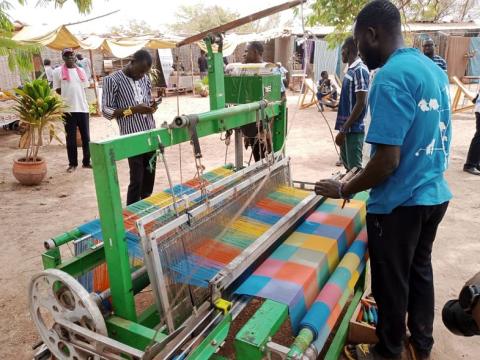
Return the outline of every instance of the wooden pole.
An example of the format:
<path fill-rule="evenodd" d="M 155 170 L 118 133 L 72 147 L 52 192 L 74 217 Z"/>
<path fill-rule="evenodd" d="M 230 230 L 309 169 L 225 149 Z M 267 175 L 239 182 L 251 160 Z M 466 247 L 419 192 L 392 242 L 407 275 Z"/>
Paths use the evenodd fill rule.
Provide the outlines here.
<path fill-rule="evenodd" d="M 193 68 L 194 64 L 193 59 L 193 48 L 191 43 L 190 45 L 190 54 L 191 68 L 191 72 L 192 88 L 192 92 L 194 96 L 195 94 L 194 75 Z"/>
<path fill-rule="evenodd" d="M 89 52 L 90 62 L 91 71 L 93 79 L 94 84 L 94 88 L 96 103 L 96 107 L 97 115 L 100 115 L 101 111 L 99 110 L 101 109 L 99 101 L 98 90 L 98 86 L 96 74 L 93 61 L 93 52 L 90 48 Z"/>
<path fill-rule="evenodd" d="M 295 0 L 278 5 L 258 12 L 238 19 L 230 22 L 202 32 L 198 34 L 185 39 L 177 44 L 177 48 L 178 47 L 196 42 L 202 40 L 210 34 L 214 34 L 223 33 L 246 24 L 263 18 L 274 14 L 294 7 L 307 1 L 305 0 Z"/>

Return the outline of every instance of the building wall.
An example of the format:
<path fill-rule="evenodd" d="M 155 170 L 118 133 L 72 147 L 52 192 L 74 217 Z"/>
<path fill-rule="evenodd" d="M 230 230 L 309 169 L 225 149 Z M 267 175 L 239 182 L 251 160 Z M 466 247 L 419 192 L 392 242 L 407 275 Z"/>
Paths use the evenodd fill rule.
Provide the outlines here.
<path fill-rule="evenodd" d="M 21 80 L 18 71 L 13 71 L 13 72 L 9 69 L 8 64 L 7 57 L 1 55 L 0 60 L 0 90 L 9 90 L 17 87 L 21 84 Z"/>
<path fill-rule="evenodd" d="M 293 47 L 294 36 L 289 36 L 287 37 L 275 38 L 275 51 L 274 62 L 281 62 L 284 67 L 290 72 L 294 68 L 292 67 L 293 55 Z"/>
<path fill-rule="evenodd" d="M 264 43 L 264 51 L 263 60 L 266 62 L 271 62 L 271 63 L 275 62 L 275 40 L 273 39 Z"/>

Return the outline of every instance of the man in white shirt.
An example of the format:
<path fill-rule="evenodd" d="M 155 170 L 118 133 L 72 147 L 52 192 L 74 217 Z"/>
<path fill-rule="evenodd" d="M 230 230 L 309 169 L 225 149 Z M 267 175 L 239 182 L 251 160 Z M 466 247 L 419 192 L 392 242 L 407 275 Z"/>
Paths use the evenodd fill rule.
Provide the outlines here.
<path fill-rule="evenodd" d="M 76 59 L 73 49 L 67 48 L 62 51 L 62 57 L 65 63 L 53 71 L 53 87 L 62 97 L 67 107 L 64 114 L 67 149 L 69 164 L 66 172 L 72 172 L 78 167 L 76 136 L 77 125 L 81 134 L 83 154 L 83 168 L 92 168 L 90 163 L 89 142 L 89 106 L 86 97 L 85 90 L 89 85 L 88 79 L 84 70 L 76 65 Z"/>
<path fill-rule="evenodd" d="M 52 87 L 53 81 L 53 68 L 52 68 L 50 59 L 44 59 L 44 72 L 50 87 Z"/>

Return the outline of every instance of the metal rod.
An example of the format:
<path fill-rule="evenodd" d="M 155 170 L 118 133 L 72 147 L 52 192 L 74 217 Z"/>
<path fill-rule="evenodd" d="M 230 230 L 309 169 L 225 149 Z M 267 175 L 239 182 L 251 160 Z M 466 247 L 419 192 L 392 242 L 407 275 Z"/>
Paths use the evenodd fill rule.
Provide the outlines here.
<path fill-rule="evenodd" d="M 71 230 L 73 231 L 66 232 L 60 235 L 50 239 L 44 242 L 44 245 L 47 250 L 53 249 L 67 243 L 78 239 L 85 235 L 77 228 L 78 229 Z"/>
<path fill-rule="evenodd" d="M 242 133 L 240 129 L 235 129 L 234 142 L 235 140 L 235 168 L 238 170 L 243 168 L 243 138 Z"/>
<path fill-rule="evenodd" d="M 137 280 L 143 275 L 147 273 L 147 271 L 146 267 L 141 267 L 141 268 L 137 270 L 132 273 L 132 282 L 136 281 Z M 96 296 L 96 300 L 101 302 L 107 299 L 111 296 L 111 290 L 112 289 L 108 288 Z"/>
<path fill-rule="evenodd" d="M 93 56 L 93 52 L 90 48 L 89 52 L 90 62 L 91 72 L 94 84 L 94 88 L 96 103 L 96 110 L 97 114 L 100 114 L 101 113 L 100 108 L 101 110 L 101 105 L 99 101 L 98 90 L 98 86 L 96 74 L 94 66 Z"/>
<path fill-rule="evenodd" d="M 204 113 L 198 114 L 198 119 L 200 122 L 205 121 L 209 121 L 222 119 L 234 116 L 239 114 L 256 111 L 262 107 L 265 107 L 271 105 L 281 105 L 281 101 L 268 102 L 262 99 L 261 101 L 233 106 L 231 107 L 214 110 Z"/>

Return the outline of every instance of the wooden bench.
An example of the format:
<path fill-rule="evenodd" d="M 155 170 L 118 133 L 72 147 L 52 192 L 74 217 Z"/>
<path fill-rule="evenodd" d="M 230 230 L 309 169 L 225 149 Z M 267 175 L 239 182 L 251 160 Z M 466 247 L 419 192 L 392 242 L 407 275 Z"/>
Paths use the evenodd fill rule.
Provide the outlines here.
<path fill-rule="evenodd" d="M 185 94 L 187 91 L 187 89 L 183 87 L 179 87 L 181 88 L 166 88 L 165 90 L 165 94 L 166 96 L 180 94 Z"/>

